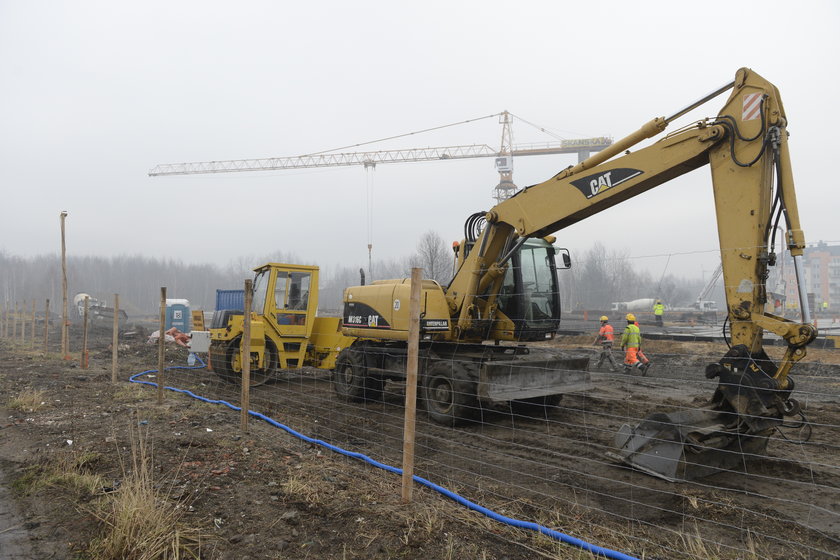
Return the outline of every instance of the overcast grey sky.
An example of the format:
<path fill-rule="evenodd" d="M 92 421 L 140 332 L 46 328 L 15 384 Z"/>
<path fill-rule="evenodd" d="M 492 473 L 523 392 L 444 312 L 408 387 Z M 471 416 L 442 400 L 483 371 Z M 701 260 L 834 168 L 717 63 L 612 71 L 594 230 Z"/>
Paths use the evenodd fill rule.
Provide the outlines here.
<path fill-rule="evenodd" d="M 371 180 L 374 259 L 407 256 L 425 230 L 434 229 L 446 239 L 461 239 L 465 217 L 492 206 L 491 192 L 499 179 L 491 159 L 380 166 L 368 177 L 362 167 L 151 178 L 146 173 L 159 163 L 298 155 L 442 125 L 507 110 L 567 138 L 608 135 L 620 139 L 653 117 L 669 114 L 732 79 L 738 67 L 749 66 L 779 87 L 787 111 L 800 213 L 807 241 L 839 241 L 840 188 L 834 173 L 835 145 L 840 123 L 834 99 L 840 84 L 840 3 L 834 1 L 694 2 L 504 2 L 476 1 L 372 2 L 164 1 L 123 2 L 0 0 L 0 183 L 4 195 L 0 215 L 0 250 L 23 256 L 59 252 L 59 212 L 67 209 L 68 252 L 83 255 L 143 254 L 222 264 L 242 256 L 291 251 L 309 263 L 359 265 L 367 263 L 367 183 Z M 627 252 L 656 276 L 665 271 L 699 277 L 715 268 L 717 243 L 709 174 L 705 167 L 561 232 L 557 242 L 581 255 L 596 240 Z M 501 128 L 495 118 L 376 148 L 441 146 L 480 143 L 499 145 Z M 574 155 L 518 158 L 513 178 L 520 187 L 542 181 L 575 161 Z M 517 121 L 514 143 L 553 140 Z M 691 115 L 697 118 L 716 115 L 723 97 Z"/>

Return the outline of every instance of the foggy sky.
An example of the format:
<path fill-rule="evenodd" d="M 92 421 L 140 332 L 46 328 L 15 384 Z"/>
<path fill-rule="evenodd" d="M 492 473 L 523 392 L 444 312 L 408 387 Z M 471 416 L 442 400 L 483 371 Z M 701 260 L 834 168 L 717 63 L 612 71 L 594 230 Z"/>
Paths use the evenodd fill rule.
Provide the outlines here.
<path fill-rule="evenodd" d="M 375 260 L 409 255 L 424 231 L 433 230 L 450 240 L 461 239 L 466 216 L 490 208 L 498 176 L 491 159 L 380 165 L 370 174 L 359 167 L 151 178 L 146 173 L 159 163 L 299 155 L 401 134 L 508 110 L 565 138 L 627 135 L 652 118 L 672 113 L 732 79 L 738 67 L 748 66 L 778 86 L 787 112 L 800 215 L 807 241 L 840 241 L 836 218 L 840 202 L 834 170 L 834 146 L 840 123 L 834 103 L 840 75 L 839 3 L 829 1 L 741 3 L 719 2 L 320 2 L 48 2 L 0 0 L 0 183 L 4 197 L 0 212 L 0 249 L 18 256 L 59 252 L 59 211 L 67 210 L 68 253 L 83 255 L 139 254 L 218 264 L 280 251 L 320 264 L 365 265 L 369 239 Z M 596 241 L 630 255 L 639 269 L 698 277 L 709 274 L 719 261 L 709 170 L 702 168 L 558 233 L 558 244 L 581 256 Z M 499 145 L 501 129 L 496 118 L 360 150 L 475 144 Z M 513 179 L 519 187 L 541 182 L 577 160 L 572 155 L 517 158 Z M 514 144 L 555 140 L 518 121 L 514 124 Z M 721 96 L 668 129 L 717 113 L 725 98 Z"/>

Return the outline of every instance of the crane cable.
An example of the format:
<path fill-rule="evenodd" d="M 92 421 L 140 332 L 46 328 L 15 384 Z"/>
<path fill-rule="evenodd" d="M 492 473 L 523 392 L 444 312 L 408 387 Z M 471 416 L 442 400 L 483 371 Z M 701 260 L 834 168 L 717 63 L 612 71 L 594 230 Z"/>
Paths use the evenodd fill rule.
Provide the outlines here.
<path fill-rule="evenodd" d="M 662 299 L 661 290 L 662 284 L 664 280 L 664 277 L 667 271 L 670 261 L 672 255 L 670 253 L 667 255 L 667 259 L 658 283 L 656 291 L 657 297 L 656 299 Z"/>
<path fill-rule="evenodd" d="M 517 115 L 510 113 L 511 116 L 536 129 L 552 137 L 557 140 L 565 140 L 566 138 L 543 127 L 529 121 Z M 572 132 L 574 134 L 578 136 L 586 136 L 585 134 Z"/>
<path fill-rule="evenodd" d="M 307 154 L 302 154 L 308 156 L 323 154 L 367 145 L 411 136 L 424 133 L 469 123 L 500 116 L 502 112 L 489 115 L 438 126 L 407 133 L 359 143 Z"/>

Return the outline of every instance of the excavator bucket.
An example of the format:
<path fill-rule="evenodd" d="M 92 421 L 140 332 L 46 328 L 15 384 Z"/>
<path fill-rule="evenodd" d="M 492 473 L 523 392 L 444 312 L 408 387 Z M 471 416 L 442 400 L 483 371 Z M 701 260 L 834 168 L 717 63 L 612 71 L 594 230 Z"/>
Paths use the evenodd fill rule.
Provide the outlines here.
<path fill-rule="evenodd" d="M 623 425 L 614 439 L 618 452 L 609 452 L 609 456 L 649 474 L 671 481 L 682 481 L 695 479 L 724 470 L 743 470 L 745 462 L 751 457 L 765 455 L 768 439 L 782 422 L 783 415 L 793 415 L 799 404 L 789 397 L 794 387 L 793 379 L 788 379 L 786 387 L 782 388 L 774 377 L 776 368 L 763 351 L 751 354 L 745 345 L 734 345 L 719 362 L 706 367 L 707 379 L 718 378 L 719 384 L 707 409 L 688 409 L 676 412 L 652 414 L 635 427 Z"/>
<path fill-rule="evenodd" d="M 741 423 L 736 413 L 711 410 L 685 410 L 668 413 L 653 413 L 635 427 L 624 424 L 615 437 L 616 452 L 608 452 L 609 456 L 646 473 L 672 482 L 692 480 L 725 470 L 741 469 L 746 456 L 765 453 L 769 432 L 748 434 L 740 431 Z"/>

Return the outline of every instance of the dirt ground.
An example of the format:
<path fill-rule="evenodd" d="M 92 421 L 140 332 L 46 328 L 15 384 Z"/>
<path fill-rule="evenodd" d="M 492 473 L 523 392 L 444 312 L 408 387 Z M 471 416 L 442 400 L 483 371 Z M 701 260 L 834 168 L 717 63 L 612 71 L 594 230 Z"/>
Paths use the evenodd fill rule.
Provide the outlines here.
<path fill-rule="evenodd" d="M 417 484 L 413 503 L 401 504 L 399 476 L 302 440 L 253 417 L 247 434 L 240 429 L 240 412 L 167 390 L 163 404 L 157 404 L 155 387 L 127 382 L 128 376 L 157 367 L 157 352 L 142 333 L 121 340 L 119 383 L 110 383 L 110 330 L 90 333 L 91 362 L 89 368 L 0 339 L 0 489 L 0 545 L 5 559 L 86 558 L 89 545 L 104 529 L 92 514 L 98 499 L 121 484 L 131 445 L 129 426 L 140 426 L 152 444 L 154 464 L 165 500 L 184 511 L 182 522 L 202 531 L 202 558 L 482 558 L 487 559 L 588 558 L 592 556 L 528 530 L 510 528 Z M 747 463 L 743 472 L 722 473 L 695 483 L 672 484 L 620 466 L 604 458 L 621 423 L 664 409 L 697 406 L 709 397 L 715 386 L 703 377 L 703 367 L 724 353 L 718 344 L 653 341 L 646 348 L 655 363 L 646 379 L 593 370 L 594 390 L 567 397 L 545 417 L 522 417 L 500 410 L 487 412 L 482 423 L 452 429 L 431 423 L 422 413 L 418 416 L 416 474 L 506 516 L 535 522 L 596 544 L 642 558 L 830 558 L 840 547 L 840 456 L 836 444 L 840 422 L 840 350 L 814 350 L 797 370 L 797 392 L 814 430 L 808 443 L 798 441 L 801 429 L 772 440 L 767 456 Z M 390 383 L 383 402 L 356 404 L 343 402 L 333 394 L 326 371 L 284 372 L 279 380 L 253 390 L 251 407 L 306 435 L 390 465 L 400 466 L 403 420 L 403 387 Z M 103 494 L 80 498 L 57 485 L 33 490 L 19 483 L 33 467 L 59 455 L 86 456 L 84 468 L 104 476 Z M 238 389 L 203 369 L 167 370 L 165 384 L 238 404 Z M 8 403 L 24 389 L 42 390 L 44 406 L 33 412 L 10 408 Z M 589 337 L 554 340 L 547 346 L 596 356 Z M 167 346 L 167 366 L 186 365 L 186 350 Z M 146 374 L 137 380 L 156 381 Z"/>

